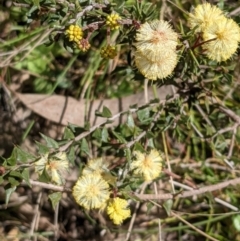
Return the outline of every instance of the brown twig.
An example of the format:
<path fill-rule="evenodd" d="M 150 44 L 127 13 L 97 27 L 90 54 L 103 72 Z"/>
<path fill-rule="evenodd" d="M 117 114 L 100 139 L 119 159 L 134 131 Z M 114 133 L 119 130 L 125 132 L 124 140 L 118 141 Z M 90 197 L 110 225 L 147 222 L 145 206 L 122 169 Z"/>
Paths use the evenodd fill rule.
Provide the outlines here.
<path fill-rule="evenodd" d="M 31 180 L 29 180 L 30 184 L 33 186 L 37 186 L 47 189 L 55 191 L 64 192 L 71 192 L 71 189 L 69 188 L 67 188 L 63 186 L 59 186 L 52 184 L 50 184 L 42 182 Z"/>
<path fill-rule="evenodd" d="M 226 181 L 216 184 L 203 187 L 196 190 L 185 191 L 175 195 L 168 193 L 156 195 L 152 194 L 139 194 L 133 193 L 136 197 L 142 200 L 165 200 L 177 198 L 183 198 L 190 197 L 196 195 L 205 194 L 203 193 L 211 192 L 225 188 L 231 185 L 234 186 L 235 186 L 238 184 L 240 184 L 240 178 L 235 178 L 237 179 L 234 179 Z"/>

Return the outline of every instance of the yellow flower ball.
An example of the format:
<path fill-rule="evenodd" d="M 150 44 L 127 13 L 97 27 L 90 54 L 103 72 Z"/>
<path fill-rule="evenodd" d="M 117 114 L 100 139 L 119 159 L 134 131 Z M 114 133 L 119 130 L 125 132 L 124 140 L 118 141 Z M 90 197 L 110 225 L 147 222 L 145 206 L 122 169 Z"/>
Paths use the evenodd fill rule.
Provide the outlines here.
<path fill-rule="evenodd" d="M 163 159 L 161 155 L 156 149 L 152 149 L 149 154 L 145 154 L 138 151 L 136 151 L 132 154 L 136 157 L 135 158 L 130 164 L 130 169 L 133 170 L 135 175 L 139 175 L 143 177 L 145 181 L 151 181 L 158 177 L 161 174 L 162 170 L 162 163 Z"/>
<path fill-rule="evenodd" d="M 134 44 L 137 50 L 143 55 L 147 57 L 150 61 L 157 62 L 161 60 L 161 56 L 164 55 L 170 51 L 176 51 L 176 49 L 178 42 L 178 34 L 174 31 L 169 23 L 165 21 L 161 20 L 155 20 L 149 23 L 147 22 L 141 25 L 136 35 L 136 40 L 135 44 Z"/>
<path fill-rule="evenodd" d="M 118 225 L 122 224 L 123 221 L 131 216 L 131 213 L 129 208 L 127 208 L 128 203 L 127 202 L 127 201 L 118 197 L 117 197 L 110 200 L 108 205 L 107 208 L 107 213 L 114 224 Z"/>
<path fill-rule="evenodd" d="M 193 12 L 189 14 L 189 18 L 188 21 L 191 29 L 195 29 L 195 32 L 203 32 L 205 29 L 207 27 L 213 23 L 216 22 L 218 22 L 224 15 L 221 9 L 220 10 L 217 6 L 211 5 L 212 4 L 206 2 L 206 3 L 201 4 L 197 5 Z"/>
<path fill-rule="evenodd" d="M 110 195 L 108 183 L 99 175 L 95 174 L 87 174 L 89 175 L 84 175 L 78 179 L 78 180 L 73 188 L 73 196 L 77 203 L 82 206 L 87 210 L 92 209 L 96 209 L 101 208 L 104 204 L 108 200 Z"/>
<path fill-rule="evenodd" d="M 165 78 L 171 76 L 172 73 L 177 64 L 178 60 L 177 53 L 174 51 L 169 51 L 164 53 L 166 54 L 162 54 L 158 56 L 158 61 L 155 62 L 148 59 L 149 56 L 143 55 L 140 51 L 136 51 L 134 54 L 135 58 L 135 62 L 136 66 L 138 69 L 142 74 L 144 76 L 150 80 L 164 79 Z"/>
<path fill-rule="evenodd" d="M 204 41 L 209 41 L 203 45 L 204 50 L 205 48 L 205 53 L 208 57 L 210 59 L 214 60 L 218 62 L 225 61 L 231 57 L 236 51 L 238 47 L 238 45 L 240 41 L 240 28 L 238 24 L 231 19 L 225 18 L 227 17 L 222 16 L 221 20 L 218 21 L 213 23 L 204 29 L 203 36 Z"/>

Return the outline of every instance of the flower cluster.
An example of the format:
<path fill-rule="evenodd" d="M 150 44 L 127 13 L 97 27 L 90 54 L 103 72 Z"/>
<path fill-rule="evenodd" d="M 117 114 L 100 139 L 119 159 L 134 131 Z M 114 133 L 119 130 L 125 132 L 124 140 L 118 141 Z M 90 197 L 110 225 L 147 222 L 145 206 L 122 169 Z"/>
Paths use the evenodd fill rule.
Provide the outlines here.
<path fill-rule="evenodd" d="M 107 213 L 113 221 L 117 225 L 121 224 L 124 220 L 130 216 L 130 209 L 127 209 L 127 201 L 123 199 L 117 198 L 110 199 L 110 185 L 116 185 L 116 178 L 112 176 L 108 168 L 108 164 L 101 158 L 97 158 L 95 159 L 89 160 L 86 166 L 83 170 L 81 175 L 73 188 L 73 196 L 77 203 L 81 206 L 87 210 L 96 209 L 102 210 L 106 208 L 107 209 Z"/>
<path fill-rule="evenodd" d="M 65 31 L 67 32 L 65 32 L 69 39 L 69 41 L 73 41 L 77 43 L 83 38 L 83 32 L 81 28 L 77 25 L 70 25 L 68 29 Z"/>
<path fill-rule="evenodd" d="M 115 30 L 119 29 L 120 25 L 118 21 L 119 20 L 121 20 L 121 16 L 120 18 L 119 14 L 115 13 L 111 13 L 113 14 L 108 15 L 106 19 L 106 24 L 109 28 L 110 27 L 111 30 Z"/>
<path fill-rule="evenodd" d="M 108 46 L 103 47 L 100 52 L 101 57 L 104 58 L 109 59 L 113 59 L 115 56 L 116 58 L 117 52 L 116 46 L 106 45 Z"/>
<path fill-rule="evenodd" d="M 89 50 L 91 46 L 88 40 L 87 39 L 83 39 L 81 40 L 80 40 L 78 44 L 77 43 L 78 48 L 84 52 L 88 51 Z"/>
<path fill-rule="evenodd" d="M 214 60 L 218 62 L 225 61 L 231 57 L 236 51 L 238 47 L 240 40 L 240 28 L 238 24 L 231 19 L 227 18 L 224 14 L 219 8 L 208 3 L 198 5 L 195 9 L 194 12 L 189 14 L 189 25 L 195 32 L 200 33 L 205 43 L 203 45 L 205 52 L 209 59 Z"/>
<path fill-rule="evenodd" d="M 178 42 L 178 37 L 177 33 L 173 31 L 172 27 L 170 26 L 168 22 L 161 20 L 154 20 L 154 21 L 145 23 L 141 25 L 136 35 L 136 40 L 135 44 L 136 50 L 134 54 L 135 56 L 135 62 L 137 67 L 142 74 L 147 78 L 151 80 L 163 79 L 171 75 L 178 61 L 176 49 Z"/>
<path fill-rule="evenodd" d="M 161 174 L 162 170 L 162 163 L 163 159 L 161 155 L 156 149 L 152 149 L 149 153 L 150 154 L 144 154 L 138 151 L 136 151 L 132 154 L 136 157 L 135 158 L 130 165 L 130 169 L 133 170 L 135 175 L 139 175 L 143 177 L 145 181 L 151 181 L 156 178 Z"/>
<path fill-rule="evenodd" d="M 69 162 L 67 156 L 65 152 L 60 152 L 53 155 L 51 155 L 48 153 L 41 157 L 34 163 L 35 167 L 35 171 L 40 175 L 42 175 L 44 171 L 46 171 L 50 178 L 52 182 L 58 185 L 63 185 L 65 182 L 64 176 L 66 175 L 69 169 Z"/>
<path fill-rule="evenodd" d="M 114 224 L 118 225 L 122 224 L 123 221 L 131 216 L 131 213 L 129 208 L 127 208 L 128 203 L 127 202 L 127 201 L 118 197 L 117 197 L 110 200 L 107 209 L 107 213 Z"/>

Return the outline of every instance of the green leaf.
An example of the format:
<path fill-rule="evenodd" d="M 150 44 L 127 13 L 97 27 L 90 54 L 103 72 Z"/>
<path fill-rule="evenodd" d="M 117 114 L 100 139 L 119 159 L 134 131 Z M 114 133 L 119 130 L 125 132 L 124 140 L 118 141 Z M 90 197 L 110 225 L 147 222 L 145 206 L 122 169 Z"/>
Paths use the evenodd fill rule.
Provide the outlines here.
<path fill-rule="evenodd" d="M 40 8 L 40 4 L 38 3 L 41 1 L 37 0 L 33 0 L 34 7 L 35 6 L 39 8 Z"/>
<path fill-rule="evenodd" d="M 67 126 L 64 130 L 63 138 L 69 140 L 74 139 L 74 135 L 72 131 L 71 131 Z"/>
<path fill-rule="evenodd" d="M 14 177 L 21 179 L 22 179 L 22 176 L 20 172 L 16 171 L 11 171 L 9 174 L 9 176 Z"/>
<path fill-rule="evenodd" d="M 53 139 L 44 135 L 45 134 L 40 133 L 40 134 L 45 141 L 46 141 L 47 145 L 47 147 L 57 149 L 59 146 L 57 142 Z"/>
<path fill-rule="evenodd" d="M 25 168 L 22 172 L 21 174 L 23 179 L 25 180 L 29 187 L 31 187 L 31 185 L 29 179 L 29 168 Z"/>
<path fill-rule="evenodd" d="M 147 204 L 147 216 L 151 210 L 155 205 L 153 203 L 149 202 Z"/>
<path fill-rule="evenodd" d="M 67 155 L 68 159 L 70 163 L 74 164 L 75 156 L 75 151 L 74 146 L 71 146 L 69 153 Z"/>
<path fill-rule="evenodd" d="M 103 106 L 103 112 L 102 110 L 103 117 L 109 118 L 112 117 L 112 114 L 110 110 L 105 106 Z"/>
<path fill-rule="evenodd" d="M 83 138 L 81 144 L 81 148 L 80 148 L 82 152 L 84 152 L 88 155 L 90 155 L 88 144 L 85 138 Z"/>
<path fill-rule="evenodd" d="M 237 215 L 233 217 L 233 222 L 234 226 L 239 233 L 240 231 L 240 215 Z"/>
<path fill-rule="evenodd" d="M 51 201 L 53 208 L 54 210 L 61 199 L 62 195 L 62 193 L 60 192 L 55 192 L 49 195 L 48 196 Z"/>
<path fill-rule="evenodd" d="M 149 117 L 150 111 L 149 113 L 149 108 L 144 108 L 146 109 L 139 109 L 137 112 L 138 119 L 142 122 L 143 121 L 146 119 L 150 118 Z"/>
<path fill-rule="evenodd" d="M 100 128 L 96 129 L 93 133 L 92 136 L 98 140 L 100 143 L 102 136 L 102 132 Z"/>
<path fill-rule="evenodd" d="M 132 115 L 128 115 L 127 120 L 127 124 L 128 126 L 133 128 L 135 125 Z"/>
<path fill-rule="evenodd" d="M 171 215 L 171 211 L 173 203 L 173 200 L 171 199 L 168 200 L 163 203 L 163 206 L 166 211 L 169 217 Z"/>
<path fill-rule="evenodd" d="M 43 144 L 36 141 L 36 144 L 38 148 L 38 153 L 41 155 L 46 155 L 44 154 L 49 153 L 50 149 L 50 148 L 45 145 L 43 145 Z"/>
<path fill-rule="evenodd" d="M 4 181 L 4 180 L 3 176 L 0 176 L 0 186 Z"/>
<path fill-rule="evenodd" d="M 5 197 L 5 204 L 7 205 L 8 204 L 12 193 L 16 190 L 16 186 L 14 187 L 12 187 L 5 189 L 6 196 Z"/>
<path fill-rule="evenodd" d="M 103 111 L 102 112 L 98 111 L 95 112 L 95 115 L 98 116 L 108 118 L 112 117 L 112 114 L 110 110 L 105 106 L 103 106 Z"/>
<path fill-rule="evenodd" d="M 128 162 L 130 162 L 132 158 L 131 155 L 131 151 L 128 147 L 127 149 L 124 149 L 124 155 L 126 158 Z"/>
<path fill-rule="evenodd" d="M 102 131 L 101 135 L 102 133 L 101 140 L 104 142 L 108 142 L 108 137 L 109 137 L 107 128 L 103 128 Z"/>
<path fill-rule="evenodd" d="M 15 166 L 17 162 L 17 151 L 15 146 L 10 157 L 6 159 L 7 163 L 11 166 Z"/>
<path fill-rule="evenodd" d="M 35 156 L 27 152 L 22 150 L 21 148 L 17 147 L 16 146 L 17 160 L 17 161 L 22 162 L 24 163 L 29 162 L 29 158 L 31 160 L 35 159 Z"/>
<path fill-rule="evenodd" d="M 134 146 L 134 150 L 137 150 L 143 153 L 145 152 L 145 150 L 142 145 L 138 142 L 136 142 Z"/>
<path fill-rule="evenodd" d="M 8 177 L 8 181 L 10 185 L 11 183 L 11 187 L 15 187 L 19 185 L 21 183 L 13 177 Z"/>
<path fill-rule="evenodd" d="M 118 139 L 120 143 L 127 143 L 127 142 L 121 134 L 116 132 L 112 130 L 113 135 Z"/>
<path fill-rule="evenodd" d="M 51 179 L 47 172 L 45 168 L 44 169 L 42 173 L 39 177 L 39 181 L 41 182 L 45 182 L 46 183 L 50 182 Z"/>

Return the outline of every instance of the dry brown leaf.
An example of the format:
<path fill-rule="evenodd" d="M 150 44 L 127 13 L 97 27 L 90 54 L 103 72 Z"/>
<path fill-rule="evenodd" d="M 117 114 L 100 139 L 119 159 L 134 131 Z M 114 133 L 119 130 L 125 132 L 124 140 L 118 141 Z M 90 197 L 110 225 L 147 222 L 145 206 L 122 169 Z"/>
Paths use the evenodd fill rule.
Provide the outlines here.
<path fill-rule="evenodd" d="M 87 118 L 90 122 L 91 125 L 95 124 L 99 124 L 105 120 L 102 118 L 96 118 L 95 113 L 96 110 L 101 110 L 103 106 L 105 106 L 110 109 L 113 115 L 128 109 L 130 105 L 136 104 L 139 106 L 145 104 L 144 93 L 142 92 L 137 94 L 122 98 L 108 99 L 100 100 L 96 100 L 88 102 L 86 100 L 82 100 L 78 101 L 71 97 L 67 97 L 58 95 L 54 95 L 50 96 L 41 94 L 25 94 L 15 93 L 21 102 L 34 112 L 47 119 L 60 124 L 65 125 L 71 123 L 76 125 L 83 126 L 85 121 L 85 108 L 88 108 L 88 114 Z M 166 95 L 171 93 L 170 85 L 166 87 L 162 87 L 158 90 L 159 98 L 164 99 Z M 148 92 L 148 98 L 151 99 L 153 98 L 153 93 L 150 89 Z M 119 119 L 113 124 L 115 125 L 120 123 L 124 119 Z"/>

